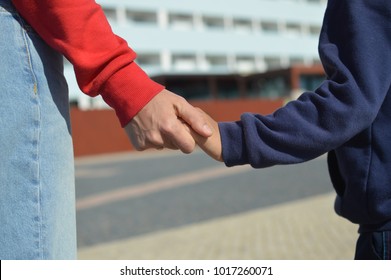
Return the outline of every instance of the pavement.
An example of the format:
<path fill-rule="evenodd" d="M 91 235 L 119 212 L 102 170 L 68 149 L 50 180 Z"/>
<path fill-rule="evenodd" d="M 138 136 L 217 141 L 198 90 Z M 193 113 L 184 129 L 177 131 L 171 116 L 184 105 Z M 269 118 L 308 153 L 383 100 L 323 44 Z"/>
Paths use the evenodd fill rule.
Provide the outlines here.
<path fill-rule="evenodd" d="M 328 176 L 326 160 L 324 156 L 306 163 L 288 166 L 279 166 L 256 170 L 248 166 L 228 168 L 197 151 L 190 155 L 169 151 L 134 152 L 81 158 L 76 159 L 76 186 L 79 259 L 102 260 L 255 260 L 261 259 L 274 260 L 352 260 L 357 236 L 357 226 L 336 215 L 333 209 L 335 195 Z"/>

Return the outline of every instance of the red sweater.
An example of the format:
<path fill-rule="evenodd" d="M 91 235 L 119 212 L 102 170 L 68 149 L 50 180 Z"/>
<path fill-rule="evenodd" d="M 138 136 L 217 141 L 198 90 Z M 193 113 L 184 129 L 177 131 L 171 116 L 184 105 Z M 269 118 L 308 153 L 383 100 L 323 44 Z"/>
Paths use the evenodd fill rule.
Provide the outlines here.
<path fill-rule="evenodd" d="M 156 94 L 163 90 L 163 86 L 152 81 L 134 61 L 136 54 L 128 45 L 126 41 L 113 33 L 101 7 L 92 0 L 42 0 L 36 1 L 24 0 L 12 0 L 13 4 L 24 18 L 49 45 L 61 53 L 73 64 L 79 87 L 85 93 L 91 96 L 101 95 L 108 105 L 114 108 L 122 126 L 126 125 Z"/>

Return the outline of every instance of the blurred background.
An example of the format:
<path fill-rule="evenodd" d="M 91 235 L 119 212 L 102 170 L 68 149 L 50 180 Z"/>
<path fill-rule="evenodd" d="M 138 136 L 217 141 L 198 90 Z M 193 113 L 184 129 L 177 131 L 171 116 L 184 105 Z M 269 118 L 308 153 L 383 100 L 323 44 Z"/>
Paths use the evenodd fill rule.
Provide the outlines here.
<path fill-rule="evenodd" d="M 84 259 L 352 259 L 357 227 L 336 216 L 333 210 L 334 193 L 327 172 L 327 164 L 324 156 L 307 163 L 291 166 L 279 166 L 261 170 L 244 167 L 226 168 L 223 164 L 215 162 L 199 151 L 189 155 L 168 151 L 135 152 L 120 126 L 115 114 L 100 97 L 90 98 L 79 91 L 71 64 L 65 61 L 65 74 L 69 84 L 76 167 L 77 211 L 79 258 Z M 124 38 L 138 54 L 137 63 L 155 80 L 207 112 L 218 121 L 236 121 L 244 111 L 268 115 L 306 90 L 314 90 L 325 77 L 318 55 L 317 44 L 327 0 L 204 0 L 190 1 L 168 0 L 98 0 L 116 34 Z"/>

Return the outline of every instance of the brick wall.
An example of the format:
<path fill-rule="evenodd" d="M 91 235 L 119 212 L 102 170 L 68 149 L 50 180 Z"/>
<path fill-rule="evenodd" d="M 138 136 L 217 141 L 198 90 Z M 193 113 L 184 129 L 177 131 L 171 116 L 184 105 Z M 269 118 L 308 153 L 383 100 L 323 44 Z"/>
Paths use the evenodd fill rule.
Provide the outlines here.
<path fill-rule="evenodd" d="M 82 111 L 76 108 L 72 108 L 71 113 L 72 129 L 74 145 L 74 152 L 76 157 L 107 153 L 112 153 L 124 151 L 129 151 L 133 149 L 125 133 L 121 127 L 113 110 L 98 110 Z M 264 114 L 270 114 L 283 105 L 283 100 L 278 100 L 240 99 L 238 100 L 223 100 L 195 101 L 191 102 L 194 106 L 199 107 L 209 114 L 217 121 L 229 121 L 238 120 L 240 116 L 243 112 L 248 112 Z"/>

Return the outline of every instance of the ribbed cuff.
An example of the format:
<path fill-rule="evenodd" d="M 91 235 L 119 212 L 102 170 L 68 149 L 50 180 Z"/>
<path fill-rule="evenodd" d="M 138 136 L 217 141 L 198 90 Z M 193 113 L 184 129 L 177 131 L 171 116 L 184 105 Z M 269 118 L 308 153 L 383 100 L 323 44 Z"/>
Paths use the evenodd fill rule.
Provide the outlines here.
<path fill-rule="evenodd" d="M 150 79 L 148 75 L 135 63 L 133 62 L 117 72 L 107 80 L 101 89 L 100 93 L 107 104 L 114 109 L 122 127 L 126 126 L 137 113 L 155 96 L 164 89 L 164 87 Z"/>
<path fill-rule="evenodd" d="M 219 123 L 219 129 L 221 137 L 222 145 L 222 151 L 223 159 L 226 165 L 227 166 L 231 167 L 231 166 L 248 164 L 248 159 L 246 146 L 243 131 L 242 125 L 240 121 L 235 122 L 223 122 Z"/>

